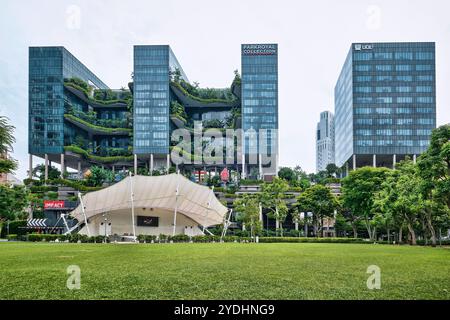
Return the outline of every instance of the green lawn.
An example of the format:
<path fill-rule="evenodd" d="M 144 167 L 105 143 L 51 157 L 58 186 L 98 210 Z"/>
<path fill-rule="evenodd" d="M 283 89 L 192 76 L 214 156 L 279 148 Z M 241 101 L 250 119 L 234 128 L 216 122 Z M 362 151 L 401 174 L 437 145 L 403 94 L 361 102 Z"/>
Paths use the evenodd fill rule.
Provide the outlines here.
<path fill-rule="evenodd" d="M 362 244 L 316 244 L 312 243 L 286 244 L 241 244 L 237 243 L 213 244 L 131 244 L 127 245 L 109 244 L 0 243 L 0 299 L 450 299 L 450 249 Z M 81 269 L 81 290 L 66 289 L 66 268 L 70 265 L 78 265 Z M 366 272 L 368 265 L 378 265 L 381 269 L 381 290 L 367 290 L 366 281 L 369 276 Z"/>

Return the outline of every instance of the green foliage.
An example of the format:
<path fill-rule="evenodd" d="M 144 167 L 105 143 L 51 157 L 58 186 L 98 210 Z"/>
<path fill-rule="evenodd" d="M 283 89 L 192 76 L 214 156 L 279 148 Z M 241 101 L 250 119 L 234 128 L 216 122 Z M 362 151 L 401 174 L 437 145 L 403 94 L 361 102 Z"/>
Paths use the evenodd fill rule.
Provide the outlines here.
<path fill-rule="evenodd" d="M 261 233 L 262 227 L 262 221 L 260 221 L 260 200 L 257 195 L 249 194 L 245 194 L 234 202 L 234 208 L 237 214 L 237 220 L 242 222 L 246 227 L 250 229 L 251 236 L 258 235 Z"/>
<path fill-rule="evenodd" d="M 114 175 L 112 171 L 101 167 L 96 166 L 92 166 L 90 169 L 90 173 L 87 178 L 86 182 L 88 186 L 95 187 L 103 186 L 101 185 L 104 183 L 109 183 L 113 181 L 114 181 Z"/>
<path fill-rule="evenodd" d="M 116 124 L 118 123 L 113 124 L 109 124 L 112 127 L 101 126 L 90 123 L 95 121 L 93 121 L 89 122 L 78 117 L 72 114 L 65 114 L 64 116 L 65 118 L 83 125 L 94 130 L 102 132 L 105 134 L 119 133 L 123 133 L 124 135 L 129 134 L 132 130 L 133 129 L 123 127 L 124 126 L 126 125 L 123 124 Z M 104 121 L 103 120 L 102 124 L 108 124 Z M 115 127 L 119 125 L 122 127 Z M 112 121 L 114 120 L 110 120 L 108 121 Z"/>
<path fill-rule="evenodd" d="M 133 161 L 133 157 L 132 155 L 128 156 L 102 156 L 94 155 L 83 149 L 79 147 L 74 145 L 69 145 L 71 146 L 64 146 L 64 150 L 78 154 L 82 156 L 86 159 L 89 160 L 105 164 L 119 162 L 128 162 Z"/>
<path fill-rule="evenodd" d="M 382 184 L 388 175 L 390 170 L 386 168 L 363 167 L 350 172 L 350 174 L 342 180 L 342 206 L 350 211 L 364 222 L 370 237 L 372 240 L 374 235 L 372 231 L 372 227 L 371 222 L 374 216 L 374 203 L 376 195 L 382 188 Z"/>
<path fill-rule="evenodd" d="M 14 234 L 20 236 L 21 236 L 26 234 L 26 230 L 25 228 L 27 224 L 27 220 L 16 220 L 12 221 L 5 221 L 3 222 L 1 231 L 0 238 L 6 238 L 9 229 L 9 234 Z"/>
<path fill-rule="evenodd" d="M 39 178 L 40 181 L 44 181 L 45 177 L 45 165 L 43 164 L 39 164 L 34 168 L 32 172 L 32 176 L 35 177 Z M 61 174 L 61 173 L 56 167 L 52 166 L 48 166 L 48 178 L 49 180 L 56 179 L 60 178 Z"/>
<path fill-rule="evenodd" d="M 25 210 L 29 203 L 29 191 L 23 186 L 18 186 L 0 185 L 0 221 L 13 220 L 23 218 L 27 216 Z"/>
<path fill-rule="evenodd" d="M 181 79 L 179 82 L 171 81 L 171 85 L 175 87 L 188 97 L 199 102 L 207 104 L 210 103 L 224 103 L 226 104 L 233 103 L 232 97 L 231 90 L 223 93 L 220 90 L 216 92 L 216 89 L 209 89 L 209 88 L 202 90 L 198 90 L 199 88 L 192 85 L 185 81 Z M 230 100 L 225 98 L 230 97 Z"/>
<path fill-rule="evenodd" d="M 330 188 L 319 184 L 311 187 L 307 189 L 298 197 L 297 201 L 297 205 L 298 211 L 305 212 L 313 212 L 313 218 L 314 234 L 318 235 L 322 227 L 321 224 L 322 220 L 326 217 L 333 217 L 334 211 L 338 209 L 338 202 L 336 198 L 332 195 Z"/>
<path fill-rule="evenodd" d="M 18 163 L 16 160 L 12 159 L 4 159 L 0 158 L 0 174 L 4 174 L 11 173 L 17 169 L 18 167 Z"/>
<path fill-rule="evenodd" d="M 14 126 L 9 124 L 9 120 L 8 118 L 4 116 L 0 116 L 0 155 L 4 155 L 13 150 L 13 145 L 16 141 L 14 136 L 13 133 L 15 129 L 15 127 Z"/>
<path fill-rule="evenodd" d="M 357 243 L 361 244 L 362 243 L 367 243 L 369 244 L 373 242 L 365 241 L 363 239 L 347 238 L 331 238 L 299 237 L 262 237 L 258 239 L 260 243 Z"/>
<path fill-rule="evenodd" d="M 283 236 L 283 227 L 282 225 L 286 218 L 288 213 L 288 209 L 286 203 L 282 198 L 285 192 L 289 191 L 289 184 L 284 180 L 279 178 L 275 178 L 271 183 L 264 183 L 261 189 L 260 200 L 264 208 L 269 211 L 268 213 L 269 217 L 276 219 L 277 223 L 279 223 L 279 228 L 281 232 L 281 236 Z"/>
<path fill-rule="evenodd" d="M 184 106 L 177 101 L 175 100 L 171 102 L 170 107 L 170 115 L 173 116 L 174 116 L 185 122 L 187 122 L 188 117 L 185 110 Z"/>

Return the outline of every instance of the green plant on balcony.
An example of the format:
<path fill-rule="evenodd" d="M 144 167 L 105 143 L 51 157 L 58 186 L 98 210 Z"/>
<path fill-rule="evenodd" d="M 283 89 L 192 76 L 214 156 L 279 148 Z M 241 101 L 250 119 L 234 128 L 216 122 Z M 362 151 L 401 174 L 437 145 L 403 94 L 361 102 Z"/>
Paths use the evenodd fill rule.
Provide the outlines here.
<path fill-rule="evenodd" d="M 187 114 L 183 105 L 178 102 L 179 101 L 173 100 L 175 101 L 171 101 L 170 108 L 170 115 L 171 117 L 175 117 L 186 123 L 188 118 Z"/>
<path fill-rule="evenodd" d="M 64 117 L 72 121 L 88 127 L 92 129 L 93 130 L 104 132 L 105 134 L 112 133 L 120 133 L 127 134 L 131 132 L 131 129 L 127 128 L 111 128 L 95 125 L 89 122 L 70 114 L 65 114 Z"/>
<path fill-rule="evenodd" d="M 77 146 L 73 145 L 68 145 L 70 146 L 64 146 L 64 150 L 70 152 L 77 154 L 83 157 L 84 159 L 101 163 L 127 162 L 129 162 L 133 161 L 133 157 L 132 155 L 126 156 L 101 156 L 93 154 L 92 153 Z"/>
<path fill-rule="evenodd" d="M 88 102 L 100 104 L 105 105 L 109 105 L 118 103 L 122 103 L 128 105 L 130 99 L 132 101 L 132 94 L 128 92 L 121 94 L 120 98 L 116 93 L 109 89 L 105 90 L 95 90 L 93 94 L 92 87 L 82 80 L 78 78 L 69 78 L 64 80 L 64 85 L 75 89 L 82 92 Z"/>

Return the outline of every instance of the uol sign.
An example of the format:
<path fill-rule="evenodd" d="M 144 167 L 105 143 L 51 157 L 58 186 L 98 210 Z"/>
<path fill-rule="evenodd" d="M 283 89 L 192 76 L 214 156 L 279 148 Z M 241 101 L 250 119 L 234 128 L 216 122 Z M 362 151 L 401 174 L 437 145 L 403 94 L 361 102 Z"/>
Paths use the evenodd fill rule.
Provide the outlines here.
<path fill-rule="evenodd" d="M 373 45 L 371 44 L 356 44 L 355 43 L 354 48 L 356 51 L 367 50 L 371 50 L 373 49 Z"/>

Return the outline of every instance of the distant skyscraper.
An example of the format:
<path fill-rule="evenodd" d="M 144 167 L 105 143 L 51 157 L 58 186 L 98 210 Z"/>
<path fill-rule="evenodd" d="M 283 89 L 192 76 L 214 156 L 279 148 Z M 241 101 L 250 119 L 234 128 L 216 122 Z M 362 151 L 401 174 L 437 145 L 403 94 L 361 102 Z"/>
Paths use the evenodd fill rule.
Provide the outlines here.
<path fill-rule="evenodd" d="M 422 43 L 372 43 L 352 44 L 335 88 L 335 141 L 336 165 L 342 168 L 353 168 L 365 166 L 377 166 L 394 167 L 396 163 L 408 156 L 414 159 L 428 148 L 431 132 L 436 126 L 435 55 L 435 44 L 430 42 Z"/>
<path fill-rule="evenodd" d="M 326 169 L 326 166 L 331 163 L 335 163 L 334 131 L 334 117 L 332 113 L 328 111 L 325 111 L 320 114 L 320 120 L 317 125 L 316 140 L 316 171 L 318 172 Z"/>

